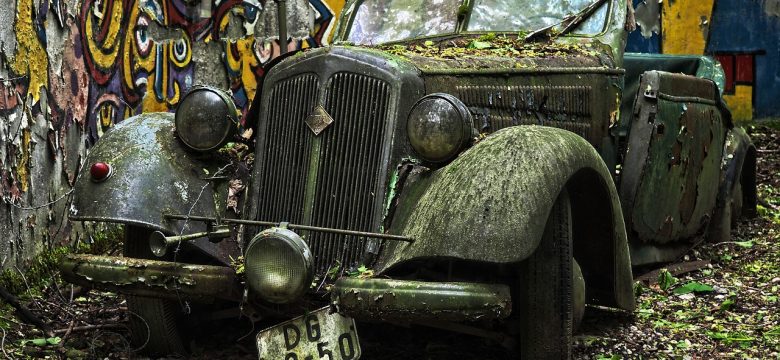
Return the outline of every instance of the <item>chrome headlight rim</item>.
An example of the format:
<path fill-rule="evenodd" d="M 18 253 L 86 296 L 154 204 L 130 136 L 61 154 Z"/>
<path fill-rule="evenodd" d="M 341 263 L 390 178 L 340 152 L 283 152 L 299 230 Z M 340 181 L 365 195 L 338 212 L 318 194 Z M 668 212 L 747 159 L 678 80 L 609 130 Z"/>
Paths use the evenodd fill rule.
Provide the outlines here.
<path fill-rule="evenodd" d="M 214 87 L 203 85 L 196 85 L 184 96 L 178 104 L 174 117 L 175 126 L 177 138 L 188 148 L 197 152 L 209 152 L 219 149 L 229 142 L 238 129 L 239 121 L 239 113 L 232 98 L 226 92 Z M 202 117 L 212 115 L 211 121 L 215 121 L 210 125 L 219 127 L 217 131 L 207 132 L 206 139 L 213 140 L 205 144 L 197 144 L 204 140 L 204 136 L 197 136 L 189 135 L 188 130 L 193 126 L 198 126 L 203 124 L 193 123 L 193 118 Z M 225 106 L 220 108 L 206 108 L 209 106 L 199 97 L 211 95 L 211 103 Z M 194 107 L 194 113 L 189 113 L 189 107 Z"/>
<path fill-rule="evenodd" d="M 246 249 L 245 256 L 245 266 L 247 286 L 251 294 L 267 302 L 277 304 L 289 304 L 299 299 L 309 290 L 314 276 L 313 267 L 314 262 L 313 255 L 305 241 L 295 232 L 281 227 L 274 227 L 261 232 L 252 239 Z M 261 284 L 257 283 L 263 279 L 263 272 L 268 270 L 260 265 L 254 266 L 254 260 L 261 261 L 257 257 L 262 256 L 262 250 L 272 241 L 276 241 L 288 247 L 298 258 L 298 264 L 287 264 L 291 266 L 301 266 L 302 275 L 298 284 L 290 283 L 282 287 L 285 291 L 270 292 Z"/>
<path fill-rule="evenodd" d="M 475 135 L 473 116 L 466 105 L 459 98 L 447 93 L 431 93 L 418 100 L 411 109 L 407 121 L 407 138 L 416 155 L 426 162 L 434 164 L 440 164 L 448 162 L 455 158 L 473 139 Z M 431 134 L 430 129 L 432 122 L 424 124 L 420 115 L 425 115 L 426 106 L 430 107 L 435 102 L 443 102 L 451 106 L 449 113 L 457 118 L 449 118 L 450 122 L 444 125 L 449 127 L 448 131 L 437 134 Z M 432 151 L 430 147 L 432 144 L 431 135 L 449 135 L 449 143 L 440 145 L 446 145 L 450 147 L 442 152 Z M 427 125 L 429 129 L 422 129 L 416 125 Z"/>

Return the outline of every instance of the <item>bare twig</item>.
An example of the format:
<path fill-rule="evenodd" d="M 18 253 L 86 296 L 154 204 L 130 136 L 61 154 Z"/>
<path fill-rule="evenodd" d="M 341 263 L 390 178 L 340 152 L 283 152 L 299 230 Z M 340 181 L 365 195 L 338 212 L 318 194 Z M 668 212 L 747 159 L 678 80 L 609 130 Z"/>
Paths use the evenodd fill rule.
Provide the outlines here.
<path fill-rule="evenodd" d="M 73 193 L 75 189 L 71 189 L 56 199 L 52 201 L 40 205 L 29 207 L 25 207 L 14 203 L 9 198 L 4 199 L 12 206 L 19 209 L 28 211 L 35 210 L 42 208 L 47 207 L 60 201 L 68 196 Z"/>
<path fill-rule="evenodd" d="M 77 320 L 71 320 L 70 324 L 69 325 L 61 339 L 60 344 L 59 342 L 59 347 L 64 347 L 65 341 L 71 333 L 74 328 L 76 321 Z M 52 331 L 56 334 L 58 333 L 58 330 L 56 330 Z"/>
<path fill-rule="evenodd" d="M 246 319 L 249 321 L 252 327 L 250 331 L 236 340 L 236 342 L 239 342 L 244 339 L 254 334 L 255 330 L 255 322 L 251 320 L 251 319 L 247 317 Z"/>
<path fill-rule="evenodd" d="M 207 187 L 213 183 L 210 182 L 206 182 L 201 189 L 197 197 L 191 206 L 187 214 L 187 219 L 185 219 L 180 231 L 179 236 L 183 235 L 185 230 L 188 225 L 189 217 L 194 210 L 196 206 L 200 200 Z M 174 291 L 176 292 L 178 301 L 182 311 L 186 314 L 191 314 L 191 309 L 190 305 L 188 301 L 182 299 L 179 293 L 178 287 L 174 287 Z M 176 246 L 173 252 L 173 262 L 175 265 L 178 261 L 177 257 L 181 247 L 182 241 L 179 241 Z M 227 164 L 216 171 L 212 177 L 216 177 L 218 176 L 229 167 L 231 166 L 231 164 Z"/>
<path fill-rule="evenodd" d="M 21 272 L 20 268 L 15 265 L 14 266 L 15 270 L 18 272 L 22 279 L 25 285 L 26 289 L 27 292 L 33 302 L 34 303 L 40 308 L 41 308 L 39 304 L 35 301 L 28 282 L 26 277 L 22 271 Z"/>
<path fill-rule="evenodd" d="M 49 326 L 44 323 L 41 319 L 31 312 L 26 307 L 19 303 L 18 299 L 13 295 L 8 292 L 4 287 L 0 286 L 0 296 L 8 303 L 14 307 L 23 320 L 35 326 L 41 330 L 46 334 L 51 337 L 53 334 Z"/>
<path fill-rule="evenodd" d="M 95 324 L 95 325 L 71 326 L 67 328 L 53 330 L 54 334 L 64 334 L 63 339 L 73 332 L 77 332 L 95 330 L 100 330 L 98 329 L 107 330 L 112 330 L 127 329 L 126 325 L 116 324 Z M 71 322 L 71 325 L 75 325 L 75 320 Z"/>
<path fill-rule="evenodd" d="M 131 349 L 131 352 L 135 353 L 136 352 L 144 348 L 145 348 L 149 341 L 151 336 L 150 328 L 148 322 L 142 317 L 136 313 L 131 311 L 128 311 L 129 314 L 136 317 L 141 320 L 144 324 L 147 330 L 147 336 L 145 341 L 142 345 L 135 349 Z"/>
<path fill-rule="evenodd" d="M 6 336 L 6 332 L 4 328 L 0 327 L 0 329 L 2 332 L 2 338 L 0 341 L 0 349 L 5 357 L 9 359 L 14 359 L 14 357 L 8 354 L 5 349 L 4 347 Z"/>
<path fill-rule="evenodd" d="M 704 260 L 698 261 L 693 261 L 674 264 L 664 267 L 673 275 L 679 275 L 697 270 L 707 266 L 711 262 Z M 635 278 L 635 281 L 644 281 L 651 285 L 657 282 L 658 276 L 662 269 L 657 269 L 650 272 Z"/>

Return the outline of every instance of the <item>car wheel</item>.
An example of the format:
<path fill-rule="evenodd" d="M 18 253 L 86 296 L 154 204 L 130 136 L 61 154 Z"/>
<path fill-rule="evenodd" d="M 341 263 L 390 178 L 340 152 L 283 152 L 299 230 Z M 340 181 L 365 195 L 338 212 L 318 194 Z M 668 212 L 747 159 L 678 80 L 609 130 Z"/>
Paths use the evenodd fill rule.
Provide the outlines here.
<path fill-rule="evenodd" d="M 146 355 L 179 355 L 184 356 L 188 354 L 188 350 L 183 332 L 182 311 L 178 303 L 170 300 L 128 295 L 126 299 L 130 317 L 131 338 L 134 349 Z M 125 226 L 124 257 L 147 259 L 159 259 L 152 254 L 148 244 L 148 239 L 153 230 L 129 225 Z"/>
<path fill-rule="evenodd" d="M 731 211 L 731 219 L 730 219 L 732 227 L 735 227 L 738 221 L 742 217 L 744 197 L 743 188 L 741 181 L 738 181 L 735 185 L 731 198 L 731 205 L 730 203 Z"/>
<path fill-rule="evenodd" d="M 520 264 L 518 282 L 513 288 L 514 306 L 512 319 L 516 322 L 520 359 L 568 359 L 571 355 L 572 333 L 576 323 L 580 320 L 584 310 L 585 294 L 585 284 L 579 267 L 573 259 L 571 209 L 568 195 L 565 189 L 558 197 L 548 218 L 543 236 L 539 246 L 531 256 Z"/>

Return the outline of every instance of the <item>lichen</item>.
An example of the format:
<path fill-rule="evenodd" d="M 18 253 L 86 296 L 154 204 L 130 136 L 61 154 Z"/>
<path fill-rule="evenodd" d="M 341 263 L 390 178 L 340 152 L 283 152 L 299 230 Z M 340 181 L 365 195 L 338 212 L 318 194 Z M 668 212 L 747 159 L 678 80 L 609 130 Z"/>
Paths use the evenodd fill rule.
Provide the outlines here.
<path fill-rule="evenodd" d="M 19 295 L 27 293 L 28 289 L 34 293 L 50 283 L 53 277 L 57 276 L 57 267 L 63 255 L 76 251 L 80 253 L 97 254 L 105 253 L 117 247 L 122 237 L 123 227 L 117 224 L 95 223 L 85 225 L 88 240 L 79 242 L 73 246 L 61 246 L 45 250 L 27 263 L 24 267 L 26 271 L 21 272 L 15 268 L 6 269 L 0 272 L 0 285 L 13 294 Z"/>
<path fill-rule="evenodd" d="M 394 55 L 409 58 L 417 56 L 445 59 L 459 59 L 465 57 L 479 58 L 488 57 L 506 57 L 510 58 L 595 56 L 600 54 L 591 43 L 583 43 L 568 41 L 525 42 L 522 37 L 502 35 L 489 34 L 478 37 L 464 37 L 453 39 L 448 39 L 420 41 L 413 41 L 406 44 L 381 45 L 376 48 Z"/>

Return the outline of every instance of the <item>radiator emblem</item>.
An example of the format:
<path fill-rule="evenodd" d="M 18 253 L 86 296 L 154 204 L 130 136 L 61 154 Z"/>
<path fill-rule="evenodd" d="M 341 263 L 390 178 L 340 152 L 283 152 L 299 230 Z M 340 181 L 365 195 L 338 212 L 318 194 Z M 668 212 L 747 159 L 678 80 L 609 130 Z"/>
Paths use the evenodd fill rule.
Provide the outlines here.
<path fill-rule="evenodd" d="M 306 119 L 305 122 L 314 134 L 316 136 L 323 132 L 326 128 L 330 126 L 334 121 L 333 119 L 321 105 L 318 105 L 313 111 Z"/>

